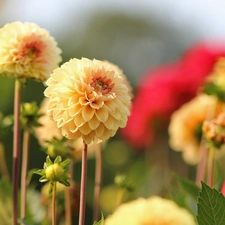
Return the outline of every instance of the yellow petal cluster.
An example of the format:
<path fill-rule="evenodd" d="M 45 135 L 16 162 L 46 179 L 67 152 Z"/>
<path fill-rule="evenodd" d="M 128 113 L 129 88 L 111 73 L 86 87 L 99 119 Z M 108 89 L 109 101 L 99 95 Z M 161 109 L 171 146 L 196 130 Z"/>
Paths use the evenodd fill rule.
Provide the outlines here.
<path fill-rule="evenodd" d="M 196 225 L 194 217 L 185 209 L 181 208 L 174 202 L 170 200 L 162 198 L 158 196 L 153 196 L 147 199 L 142 198 L 123 204 L 117 208 L 117 210 L 110 216 L 105 220 L 105 225 L 146 225 Z"/>
<path fill-rule="evenodd" d="M 47 107 L 49 99 L 48 98 L 44 98 L 41 104 L 40 113 L 43 114 L 39 119 L 38 122 L 43 126 L 36 127 L 35 131 L 35 135 L 39 143 L 42 147 L 46 147 L 48 146 L 48 142 L 46 141 L 52 141 L 54 137 L 60 140 L 63 137 L 61 131 L 57 126 L 57 122 L 53 120 L 48 117 L 46 111 L 47 113 Z M 83 142 L 82 138 L 78 138 L 74 140 L 67 140 L 66 145 L 70 147 L 72 149 L 71 153 L 76 160 L 77 160 L 81 159 L 83 147 Z M 99 148 L 98 144 L 93 143 L 88 146 L 88 158 L 94 156 L 95 154 L 96 149 Z"/>
<path fill-rule="evenodd" d="M 202 125 L 204 121 L 218 115 L 223 110 L 224 104 L 218 102 L 216 97 L 210 96 L 202 94 L 194 98 L 172 114 L 171 119 L 168 130 L 170 139 L 169 140 L 170 145 L 173 150 L 182 152 L 183 160 L 188 164 L 193 165 L 198 163 L 200 159 L 201 154 L 200 153 L 200 146 L 202 129 Z"/>
<path fill-rule="evenodd" d="M 53 70 L 58 67 L 58 65 L 61 60 L 61 50 L 57 46 L 55 39 L 51 36 L 48 31 L 40 27 L 34 23 L 26 22 L 15 22 L 4 25 L 4 27 L 0 29 L 0 74 L 10 77 L 26 78 L 30 78 L 34 79 L 38 81 L 45 81 Z"/>
<path fill-rule="evenodd" d="M 48 87 L 46 89 L 44 93 L 49 99 L 48 109 L 47 112 L 50 117 L 57 122 L 57 127 L 61 129 L 63 136 L 73 140 L 81 136 L 87 145 L 93 142 L 98 142 L 106 140 L 111 137 L 114 136 L 119 127 L 125 127 L 130 112 L 131 98 L 128 88 L 124 81 L 125 78 L 121 75 L 119 71 L 109 64 L 96 59 L 90 60 L 86 58 L 78 59 L 74 58 L 64 64 L 53 72 L 46 83 Z"/>

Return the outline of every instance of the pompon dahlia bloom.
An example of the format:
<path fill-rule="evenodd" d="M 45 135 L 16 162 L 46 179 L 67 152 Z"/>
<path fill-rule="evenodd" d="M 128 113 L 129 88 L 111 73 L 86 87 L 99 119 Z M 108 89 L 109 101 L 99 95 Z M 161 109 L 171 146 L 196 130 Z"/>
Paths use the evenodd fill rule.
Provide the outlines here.
<path fill-rule="evenodd" d="M 126 128 L 121 130 L 122 135 L 127 142 L 137 149 L 143 149 L 150 144 L 154 142 L 155 134 L 158 128 L 162 127 L 166 128 L 169 122 L 171 114 L 181 106 L 181 105 L 190 100 L 197 94 L 200 87 L 204 82 L 205 78 L 212 72 L 214 64 L 221 56 L 225 56 L 225 46 L 219 45 L 212 43 L 207 44 L 205 43 L 201 44 L 201 43 L 190 48 L 178 61 L 160 66 L 148 72 L 141 78 L 139 83 L 137 86 L 136 94 L 134 98 L 130 116 Z"/>
<path fill-rule="evenodd" d="M 200 144 L 202 133 L 202 126 L 204 121 L 210 118 L 214 114 L 215 117 L 219 115 L 223 110 L 225 105 L 221 103 L 219 103 L 215 97 L 203 94 L 199 95 L 183 105 L 183 106 L 173 113 L 171 117 L 171 121 L 168 128 L 169 134 L 169 144 L 173 150 L 182 152 L 183 158 L 186 163 L 193 165 L 198 163 L 200 159 L 201 154 L 200 153 Z"/>
<path fill-rule="evenodd" d="M 59 62 L 62 60 L 60 55 L 61 51 L 57 46 L 57 44 L 54 38 L 50 36 L 49 32 L 33 23 L 25 22 L 26 23 L 18 22 L 14 22 L 5 25 L 4 27 L 0 29 L 0 74 L 11 77 L 26 78 L 31 78 L 40 81 L 45 81 L 53 70 L 58 67 Z"/>
<path fill-rule="evenodd" d="M 171 200 L 160 198 L 162 197 L 154 196 L 147 199 L 142 198 L 123 204 L 117 208 L 115 212 L 105 220 L 105 225 L 122 225 L 126 224 L 133 225 L 192 225 L 196 225 L 194 217 L 185 209 L 179 207 L 176 203 Z"/>
<path fill-rule="evenodd" d="M 129 90 L 124 79 L 125 79 L 117 69 L 109 63 L 103 62 L 95 59 L 91 60 L 83 58 L 81 60 L 74 58 L 57 69 L 52 73 L 50 78 L 45 82 L 48 86 L 44 93 L 46 97 L 49 97 L 48 114 L 51 118 L 57 122 L 57 127 L 61 129 L 63 136 L 73 140 L 81 136 L 86 144 L 105 140 L 114 135 L 119 127 L 125 127 L 128 117 L 130 113 L 131 97 L 129 94 Z"/>
<path fill-rule="evenodd" d="M 38 122 L 43 126 L 36 127 L 35 131 L 35 135 L 40 145 L 45 148 L 48 146 L 48 142 L 54 141 L 53 140 L 53 138 L 58 138 L 56 139 L 61 140 L 63 137 L 61 130 L 57 126 L 57 122 L 49 118 L 49 117 L 46 112 L 47 112 L 47 108 L 49 100 L 48 98 L 44 98 L 44 99 L 41 104 L 40 113 L 43 114 L 38 120 Z M 81 159 L 83 147 L 83 142 L 82 138 L 78 138 L 74 140 L 67 140 L 65 144 L 67 146 L 71 149 L 70 153 L 72 153 L 70 155 L 74 157 L 75 161 Z M 92 157 L 96 154 L 95 153 L 97 147 L 96 144 L 93 143 L 89 145 L 88 150 L 88 157 Z M 51 156 L 50 152 L 48 154 Z"/>

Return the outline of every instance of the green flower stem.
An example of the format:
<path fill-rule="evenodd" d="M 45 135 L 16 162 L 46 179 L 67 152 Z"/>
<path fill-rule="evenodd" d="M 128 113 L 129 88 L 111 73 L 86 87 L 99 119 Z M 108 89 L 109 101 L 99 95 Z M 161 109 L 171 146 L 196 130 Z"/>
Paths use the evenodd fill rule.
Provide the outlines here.
<path fill-rule="evenodd" d="M 56 192 L 57 188 L 56 185 L 57 187 L 57 182 L 54 182 L 52 196 L 52 225 L 56 225 L 57 224 L 56 217 L 56 209 L 57 211 L 56 206 Z"/>
<path fill-rule="evenodd" d="M 99 221 L 99 203 L 101 187 L 102 173 L 102 145 L 100 144 L 98 144 L 96 150 L 96 156 L 95 173 L 95 181 L 94 198 L 94 216 L 93 220 L 95 221 Z"/>
<path fill-rule="evenodd" d="M 23 220 L 26 216 L 26 203 L 27 195 L 26 197 L 27 189 L 27 181 L 28 165 L 29 151 L 30 133 L 30 128 L 28 124 L 25 127 L 24 131 L 23 142 L 23 152 L 22 163 L 21 180 L 21 217 Z"/>
<path fill-rule="evenodd" d="M 4 179 L 8 180 L 9 182 L 10 180 L 10 178 L 6 163 L 5 158 L 5 151 L 3 143 L 0 140 L 0 173 Z"/>
<path fill-rule="evenodd" d="M 71 203 L 71 187 L 66 187 L 65 190 L 65 224 L 68 225 L 72 225 L 72 220 Z M 72 183 L 73 177 L 73 164 L 71 160 L 70 167 L 70 183 Z"/>
<path fill-rule="evenodd" d="M 201 181 L 204 180 L 205 175 L 206 161 L 207 163 L 208 150 L 203 143 L 203 139 L 200 145 L 201 160 L 200 161 L 197 167 L 196 180 L 196 185 L 201 186 Z"/>
<path fill-rule="evenodd" d="M 213 187 L 213 180 L 214 164 L 214 160 L 215 150 L 212 146 L 209 150 L 208 161 L 208 169 L 207 178 L 207 182 L 210 187 Z"/>
<path fill-rule="evenodd" d="M 80 198 L 79 215 L 79 225 L 84 225 L 85 219 L 85 213 L 86 195 L 86 189 L 87 171 L 87 149 L 88 147 L 86 143 L 84 143 L 84 146 L 82 152 L 82 162 L 81 179 L 81 183 Z"/>
<path fill-rule="evenodd" d="M 72 217 L 71 212 L 71 197 L 70 195 L 71 189 L 70 187 L 66 187 L 65 190 L 65 224 L 68 225 L 72 225 L 72 220 L 71 222 Z"/>
<path fill-rule="evenodd" d="M 20 91 L 21 87 L 20 80 L 16 78 L 15 83 L 14 102 L 14 124 L 13 143 L 13 173 L 12 177 L 13 189 L 13 206 L 12 221 L 12 225 L 17 225 L 18 215 L 18 190 L 19 170 L 20 150 Z"/>

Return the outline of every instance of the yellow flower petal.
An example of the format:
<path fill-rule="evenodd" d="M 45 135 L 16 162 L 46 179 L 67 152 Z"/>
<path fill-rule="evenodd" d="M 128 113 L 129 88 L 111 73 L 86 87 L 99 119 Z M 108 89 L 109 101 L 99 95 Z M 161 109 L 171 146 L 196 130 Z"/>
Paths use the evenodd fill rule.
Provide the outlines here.
<path fill-rule="evenodd" d="M 93 116 L 95 114 L 95 110 L 88 105 L 86 107 L 85 105 L 82 109 L 82 116 L 85 121 L 86 122 L 90 120 Z"/>
<path fill-rule="evenodd" d="M 102 122 L 105 122 L 108 118 L 108 112 L 107 108 L 103 105 L 103 107 L 95 111 L 95 114 L 98 119 Z"/>
<path fill-rule="evenodd" d="M 99 126 L 100 122 L 96 116 L 94 115 L 91 120 L 88 121 L 89 127 L 93 130 L 94 130 Z"/>

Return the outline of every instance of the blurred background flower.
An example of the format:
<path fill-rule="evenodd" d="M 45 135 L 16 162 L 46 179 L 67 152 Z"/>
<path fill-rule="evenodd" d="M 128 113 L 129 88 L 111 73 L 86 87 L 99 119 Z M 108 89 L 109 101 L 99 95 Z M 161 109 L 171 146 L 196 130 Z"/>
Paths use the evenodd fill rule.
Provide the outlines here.
<path fill-rule="evenodd" d="M 158 225 L 162 224 L 167 225 L 181 225 L 179 224 L 188 225 L 195 225 L 197 224 L 193 216 L 185 209 L 181 208 L 172 201 L 167 199 L 164 199 L 158 196 L 153 196 L 147 199 L 142 198 L 120 205 L 116 211 L 110 216 L 106 220 L 105 225 L 113 225 L 117 224 L 118 225 L 122 224 L 139 225 L 146 225 L 144 224 L 153 225 Z"/>

